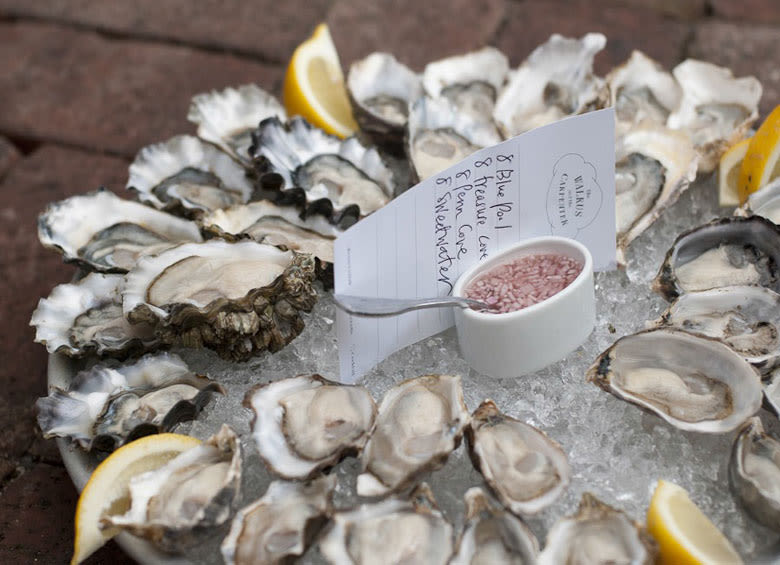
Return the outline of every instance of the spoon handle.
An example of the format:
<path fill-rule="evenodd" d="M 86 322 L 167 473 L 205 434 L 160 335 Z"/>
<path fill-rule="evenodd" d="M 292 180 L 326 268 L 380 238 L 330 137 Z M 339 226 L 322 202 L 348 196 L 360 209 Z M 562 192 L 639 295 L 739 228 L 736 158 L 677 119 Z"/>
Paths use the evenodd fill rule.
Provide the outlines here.
<path fill-rule="evenodd" d="M 336 305 L 346 312 L 354 315 L 371 317 L 392 316 L 419 309 L 456 306 L 463 308 L 474 307 L 480 309 L 491 309 L 488 305 L 480 301 L 466 298 L 449 296 L 418 299 L 407 299 L 373 298 L 344 295 L 334 295 Z"/>

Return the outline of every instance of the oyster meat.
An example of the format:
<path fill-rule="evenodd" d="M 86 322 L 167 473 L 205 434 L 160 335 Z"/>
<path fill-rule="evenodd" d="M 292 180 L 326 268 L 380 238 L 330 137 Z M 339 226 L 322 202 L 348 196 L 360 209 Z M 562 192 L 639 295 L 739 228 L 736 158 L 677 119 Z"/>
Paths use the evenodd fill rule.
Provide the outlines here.
<path fill-rule="evenodd" d="M 248 84 L 235 87 L 229 87 L 224 90 L 198 94 L 192 98 L 187 118 L 198 126 L 197 134 L 200 138 L 217 146 L 246 166 L 251 166 L 249 151 L 251 143 L 251 133 L 263 119 L 275 116 L 283 121 L 287 119 L 285 110 L 276 98 L 255 84 Z"/>
<path fill-rule="evenodd" d="M 326 515 L 331 512 L 332 498 L 336 483 L 335 475 L 320 477 L 309 482 L 295 482 L 275 481 L 271 483 L 263 497 L 240 510 L 233 520 L 230 531 L 221 544 L 221 552 L 226 565 L 262 565 L 272 563 L 282 563 L 302 555 L 308 548 L 327 520 Z"/>
<path fill-rule="evenodd" d="M 187 216 L 195 216 L 203 212 L 247 202 L 252 193 L 252 186 L 246 175 L 246 170 L 227 154 L 212 145 L 192 136 L 178 135 L 166 141 L 142 148 L 129 168 L 128 189 L 134 192 L 141 201 L 156 208 Z"/>
<path fill-rule="evenodd" d="M 761 382 L 757 370 L 727 345 L 714 339 L 698 336 L 672 328 L 660 328 L 622 337 L 598 357 L 587 373 L 588 380 L 606 391 L 653 413 L 679 429 L 704 433 L 725 433 L 733 430 L 760 409 L 762 394 Z"/>
<path fill-rule="evenodd" d="M 44 344 L 49 353 L 63 353 L 71 357 L 80 357 L 93 352 L 100 356 L 111 356 L 120 358 L 154 349 L 160 345 L 154 334 L 154 328 L 147 324 L 132 325 L 123 317 L 121 291 L 124 280 L 123 275 L 109 275 L 90 273 L 78 282 L 59 285 L 53 289 L 49 297 L 41 299 L 31 318 L 30 325 L 36 327 L 36 342 Z"/>
<path fill-rule="evenodd" d="M 361 496 L 380 496 L 399 490 L 412 483 L 420 474 L 443 465 L 450 453 L 459 445 L 463 431 L 469 420 L 469 414 L 463 398 L 460 377 L 445 375 L 425 375 L 399 383 L 386 393 L 380 405 L 374 430 L 366 445 L 361 458 L 363 472 L 357 477 L 357 493 Z"/>
<path fill-rule="evenodd" d="M 139 256 L 154 252 L 177 243 L 203 241 L 198 228 L 194 223 L 134 202 L 121 199 L 108 190 L 100 189 L 94 192 L 69 198 L 49 205 L 38 219 L 38 235 L 42 246 L 61 252 L 66 262 L 75 262 L 87 269 L 107 273 L 124 273 L 134 266 Z"/>
<path fill-rule="evenodd" d="M 118 366 L 97 365 L 76 375 L 67 391 L 54 388 L 47 397 L 39 398 L 36 403 L 38 423 L 45 437 L 67 437 L 84 449 L 110 451 L 123 443 L 151 433 L 170 430 L 179 422 L 193 419 L 210 398 L 212 392 L 225 393 L 220 385 L 203 376 L 195 375 L 180 357 L 168 353 L 144 356 L 136 362 Z"/>
<path fill-rule="evenodd" d="M 464 494 L 466 509 L 464 528 L 458 541 L 456 551 L 448 565 L 531 565 L 535 563 L 539 552 L 539 547 L 537 539 L 527 526 L 519 519 L 491 501 L 481 488 L 473 487 Z"/>
<path fill-rule="evenodd" d="M 315 374 L 287 378 L 253 388 L 246 395 L 244 405 L 254 411 L 252 431 L 260 456 L 272 472 L 286 479 L 304 479 L 313 477 L 322 469 L 333 465 L 349 454 L 356 455 L 363 449 L 374 423 L 376 407 L 372 397 L 364 387 L 337 384 Z"/>
<path fill-rule="evenodd" d="M 651 565 L 655 563 L 658 555 L 658 547 L 654 540 L 641 525 L 628 518 L 625 513 L 600 501 L 587 491 L 582 497 L 577 514 L 559 519 L 548 533 L 545 546 L 537 561 L 537 565 L 580 564 L 590 563 L 597 564 L 622 564 Z"/>
<path fill-rule="evenodd" d="M 487 484 L 503 505 L 515 514 L 534 514 L 553 503 L 563 492 L 570 482 L 571 472 L 567 457 L 559 445 L 536 428 L 501 413 L 493 401 L 487 399 L 474 412 L 466 432 L 470 455 L 475 467 L 483 476 Z"/>
<path fill-rule="evenodd" d="M 422 483 L 411 494 L 409 499 L 392 497 L 378 502 L 362 504 L 354 509 L 335 513 L 332 518 L 332 524 L 318 546 L 326 560 L 334 565 L 350 564 L 355 565 L 389 565 L 402 563 L 406 565 L 445 565 L 453 553 L 453 528 L 436 506 L 432 493 L 426 484 Z"/>
<path fill-rule="evenodd" d="M 313 257 L 246 240 L 235 243 L 211 240 L 205 243 L 180 245 L 157 255 L 143 258 L 127 276 L 123 297 L 123 309 L 126 317 L 133 323 L 147 322 L 156 325 L 157 332 L 164 342 L 180 344 L 186 347 L 209 347 L 225 358 L 244 360 L 263 350 L 277 351 L 297 336 L 305 325 L 299 312 L 309 312 L 317 299 L 312 284 L 315 272 Z"/>
<path fill-rule="evenodd" d="M 125 514 L 104 514 L 101 519 L 101 528 L 118 528 L 148 540 L 164 551 L 176 553 L 197 542 L 207 528 L 214 528 L 225 522 L 230 516 L 240 494 L 242 452 L 239 439 L 230 427 L 224 424 L 219 432 L 200 445 L 183 452 L 158 469 L 134 476 L 129 483 L 130 507 Z"/>

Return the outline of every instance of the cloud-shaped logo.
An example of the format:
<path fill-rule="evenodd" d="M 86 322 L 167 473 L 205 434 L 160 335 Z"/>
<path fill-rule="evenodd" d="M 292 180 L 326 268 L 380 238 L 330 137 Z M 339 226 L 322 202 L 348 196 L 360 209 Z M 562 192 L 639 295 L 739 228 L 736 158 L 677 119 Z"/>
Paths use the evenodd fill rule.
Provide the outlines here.
<path fill-rule="evenodd" d="M 576 239 L 578 232 L 589 225 L 598 215 L 603 199 L 602 191 L 598 183 L 595 167 L 578 154 L 570 153 L 562 156 L 555 164 L 547 195 L 547 214 L 553 235 L 559 235 Z"/>

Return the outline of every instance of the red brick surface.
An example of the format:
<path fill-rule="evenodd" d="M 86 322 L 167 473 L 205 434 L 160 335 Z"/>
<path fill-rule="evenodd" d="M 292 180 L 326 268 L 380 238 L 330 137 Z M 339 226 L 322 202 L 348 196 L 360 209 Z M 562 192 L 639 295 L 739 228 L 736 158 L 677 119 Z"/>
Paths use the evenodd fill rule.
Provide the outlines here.
<path fill-rule="evenodd" d="M 19 153 L 15 146 L 11 144 L 11 142 L 0 135 L 0 181 L 19 158 Z"/>
<path fill-rule="evenodd" d="M 710 0 L 713 7 L 714 14 L 719 17 L 732 20 L 754 22 L 762 24 L 780 24 L 780 3 L 776 0 Z"/>

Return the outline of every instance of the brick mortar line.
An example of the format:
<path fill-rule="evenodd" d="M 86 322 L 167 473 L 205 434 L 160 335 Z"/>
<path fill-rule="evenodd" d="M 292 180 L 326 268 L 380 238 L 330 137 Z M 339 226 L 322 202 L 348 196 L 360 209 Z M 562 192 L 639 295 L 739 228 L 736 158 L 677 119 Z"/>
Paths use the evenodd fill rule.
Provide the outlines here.
<path fill-rule="evenodd" d="M 0 136 L 4 137 L 9 140 L 20 153 L 20 157 L 11 167 L 5 175 L 6 177 L 12 170 L 33 153 L 45 145 L 51 145 L 73 150 L 76 150 L 97 155 L 117 158 L 126 161 L 129 165 L 135 157 L 136 154 L 130 155 L 122 152 L 109 149 L 98 149 L 89 145 L 77 143 L 56 138 L 52 138 L 29 136 L 22 136 L 6 130 L 0 130 Z M 32 149 L 26 152 L 22 152 L 19 148 L 19 140 L 23 140 L 22 145 L 33 145 Z M 137 150 L 140 151 L 141 147 Z"/>

